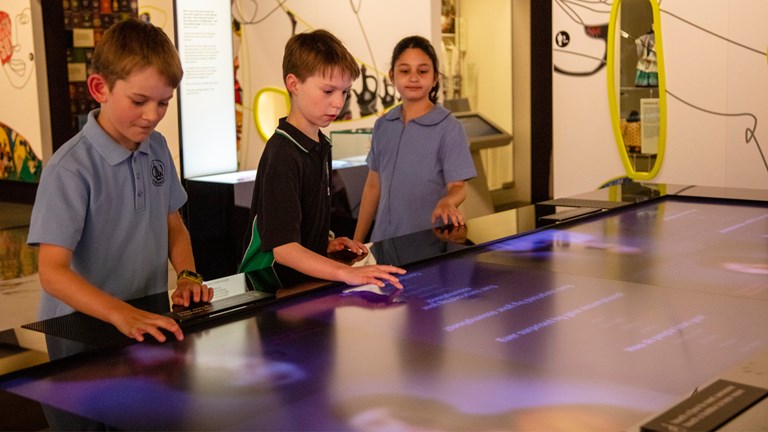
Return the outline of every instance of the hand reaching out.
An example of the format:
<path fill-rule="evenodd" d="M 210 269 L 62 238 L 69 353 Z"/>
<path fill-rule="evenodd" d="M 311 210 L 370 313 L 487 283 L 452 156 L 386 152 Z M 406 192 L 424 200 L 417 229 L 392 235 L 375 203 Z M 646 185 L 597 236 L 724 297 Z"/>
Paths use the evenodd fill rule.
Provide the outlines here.
<path fill-rule="evenodd" d="M 182 278 L 177 281 L 177 287 L 174 291 L 171 297 L 172 302 L 174 305 L 189 306 L 190 302 L 210 302 L 213 298 L 214 293 L 213 289 L 204 284 L 198 284 L 190 279 Z"/>
<path fill-rule="evenodd" d="M 460 210 L 447 199 L 440 199 L 432 213 L 432 218 L 431 222 L 434 224 L 439 218 L 442 221 L 443 225 L 451 224 L 455 226 L 464 225 L 464 217 Z"/>
<path fill-rule="evenodd" d="M 347 237 L 339 237 L 333 239 L 329 241 L 327 251 L 330 255 L 330 253 L 338 252 L 343 250 L 347 250 L 356 254 L 359 255 L 368 253 L 368 249 L 363 243 L 350 239 Z"/>
<path fill-rule="evenodd" d="M 177 340 L 183 340 L 183 334 L 178 324 L 171 318 L 145 311 L 134 307 L 126 303 L 122 303 L 111 322 L 119 331 L 127 336 L 140 342 L 144 341 L 146 334 L 150 335 L 160 342 L 165 342 L 167 338 L 160 329 L 163 329 L 173 334 Z"/>
<path fill-rule="evenodd" d="M 390 265 L 367 265 L 358 267 L 348 267 L 344 269 L 341 278 L 342 281 L 349 285 L 359 285 L 372 284 L 381 287 L 385 286 L 387 282 L 399 289 L 403 288 L 397 277 L 392 274 L 405 274 L 406 270 Z"/>

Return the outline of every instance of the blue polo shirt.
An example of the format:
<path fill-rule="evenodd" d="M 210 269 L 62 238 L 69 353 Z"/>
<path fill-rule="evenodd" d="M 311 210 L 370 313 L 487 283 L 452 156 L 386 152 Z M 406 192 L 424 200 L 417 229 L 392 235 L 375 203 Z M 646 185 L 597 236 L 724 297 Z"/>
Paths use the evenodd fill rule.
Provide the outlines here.
<path fill-rule="evenodd" d="M 374 123 L 371 147 L 367 160 L 370 170 L 377 172 L 380 178 L 381 194 L 371 240 L 377 241 L 431 228 L 431 215 L 438 201 L 447 194 L 447 183 L 471 179 L 477 175 L 470 152 L 466 134 L 460 122 L 444 107 L 437 105 L 427 113 L 404 124 L 402 117 L 402 105 L 398 105 Z M 443 224 L 439 220 L 436 225 Z"/>
<path fill-rule="evenodd" d="M 91 283 L 113 296 L 126 300 L 166 291 L 168 287 L 168 214 L 177 210 L 186 202 L 187 196 L 180 183 L 171 154 L 162 135 L 154 131 L 133 153 L 115 142 L 97 123 L 98 109 L 88 114 L 87 123 L 81 131 L 56 151 L 43 170 L 32 214 L 28 241 L 29 245 L 50 244 L 65 247 L 73 252 L 72 269 Z M 41 302 L 40 318 L 44 319 L 73 312 L 72 308 L 43 292 Z"/>

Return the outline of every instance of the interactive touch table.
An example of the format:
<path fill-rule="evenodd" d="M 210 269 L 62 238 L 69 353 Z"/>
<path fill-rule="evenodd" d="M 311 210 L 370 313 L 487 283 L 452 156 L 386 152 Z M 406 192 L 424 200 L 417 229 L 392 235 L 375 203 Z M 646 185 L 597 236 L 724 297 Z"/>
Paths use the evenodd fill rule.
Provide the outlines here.
<path fill-rule="evenodd" d="M 698 404 L 693 409 L 729 411 L 733 400 L 744 405 L 725 426 L 765 420 L 768 377 L 768 196 L 765 192 L 658 185 L 631 184 L 471 220 L 465 229 L 428 231 L 375 244 L 367 260 L 404 265 L 403 290 L 316 283 L 312 289 L 281 288 L 276 299 L 240 315 L 188 329 L 183 342 L 121 344 L 0 376 L 1 389 L 123 429 L 203 430 L 638 430 L 678 403 L 715 386 L 722 396 L 715 408 Z"/>

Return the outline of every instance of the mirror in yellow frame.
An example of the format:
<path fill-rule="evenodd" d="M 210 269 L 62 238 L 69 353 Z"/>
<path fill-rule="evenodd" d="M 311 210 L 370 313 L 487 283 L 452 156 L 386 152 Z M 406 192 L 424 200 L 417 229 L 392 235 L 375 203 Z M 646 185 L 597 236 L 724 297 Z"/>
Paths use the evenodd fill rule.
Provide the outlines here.
<path fill-rule="evenodd" d="M 607 64 L 607 76 L 608 94 L 613 130 L 621 159 L 628 177 L 637 180 L 648 180 L 657 176 L 663 161 L 666 142 L 666 98 L 664 65 L 659 6 L 657 0 L 615 0 L 612 6 L 608 31 Z"/>

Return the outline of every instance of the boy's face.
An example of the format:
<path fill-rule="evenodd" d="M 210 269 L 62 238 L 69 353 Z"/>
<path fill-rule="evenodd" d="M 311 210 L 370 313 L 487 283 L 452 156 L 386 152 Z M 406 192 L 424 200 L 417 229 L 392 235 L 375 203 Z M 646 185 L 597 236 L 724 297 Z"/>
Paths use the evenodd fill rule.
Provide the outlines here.
<path fill-rule="evenodd" d="M 98 120 L 99 125 L 119 144 L 132 151 L 149 136 L 166 113 L 174 88 L 167 84 L 165 78 L 159 74 L 153 66 L 132 72 L 126 79 L 117 80 L 110 91 L 104 78 L 97 74 L 92 74 L 88 79 L 89 89 L 97 102 L 101 103 L 101 108 Z"/>
<path fill-rule="evenodd" d="M 292 96 L 291 109 L 288 120 L 311 138 L 315 138 L 319 129 L 326 127 L 336 119 L 344 105 L 352 84 L 350 76 L 335 70 L 330 74 L 324 75 L 319 72 L 302 81 L 290 73 L 286 78 L 286 85 Z"/>

